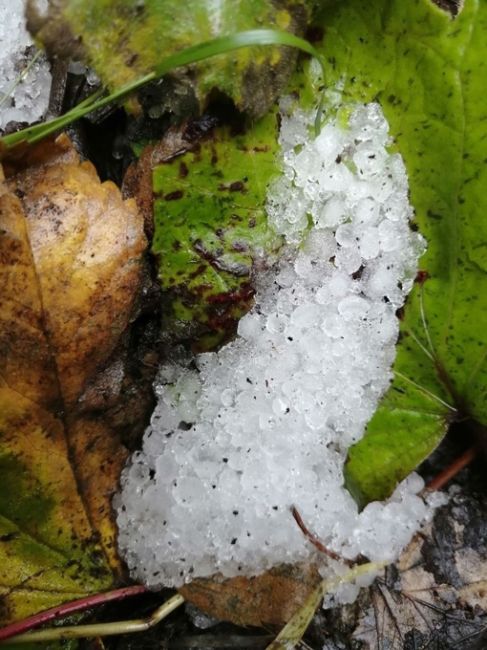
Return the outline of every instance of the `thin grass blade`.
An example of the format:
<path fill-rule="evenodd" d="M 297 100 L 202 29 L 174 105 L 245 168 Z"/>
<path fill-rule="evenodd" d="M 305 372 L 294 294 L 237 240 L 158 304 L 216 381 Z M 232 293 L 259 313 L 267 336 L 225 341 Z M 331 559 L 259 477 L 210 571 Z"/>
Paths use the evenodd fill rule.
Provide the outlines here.
<path fill-rule="evenodd" d="M 258 46 L 284 46 L 296 48 L 315 57 L 319 61 L 324 73 L 324 63 L 316 49 L 306 40 L 287 32 L 271 29 L 254 29 L 216 38 L 187 48 L 164 59 L 153 71 L 126 85 L 103 98 L 99 98 L 96 93 L 64 115 L 44 123 L 32 126 L 13 134 L 8 135 L 0 139 L 0 147 L 10 148 L 22 142 L 33 143 L 65 127 L 84 116 L 109 104 L 123 99 L 147 83 L 163 76 L 176 68 L 196 63 L 212 57 L 225 54 L 245 47 Z M 317 116 L 317 130 L 319 131 L 321 104 Z"/>

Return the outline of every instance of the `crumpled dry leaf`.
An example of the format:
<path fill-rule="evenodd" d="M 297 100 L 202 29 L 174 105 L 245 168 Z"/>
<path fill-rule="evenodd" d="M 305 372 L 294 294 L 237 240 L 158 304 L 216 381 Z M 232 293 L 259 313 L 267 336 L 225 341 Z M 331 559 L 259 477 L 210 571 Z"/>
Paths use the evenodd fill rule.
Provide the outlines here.
<path fill-rule="evenodd" d="M 218 619 L 230 621 L 237 625 L 247 626 L 248 625 L 264 627 L 270 625 L 283 626 L 303 604 L 312 591 L 321 583 L 322 578 L 314 565 L 282 565 L 255 577 L 248 578 L 241 576 L 222 581 L 199 579 L 180 589 L 182 595 L 201 610 Z"/>
<path fill-rule="evenodd" d="M 485 495 L 456 487 L 449 503 L 438 511 L 433 521 L 413 539 L 396 564 L 388 567 L 384 577 L 378 579 L 370 589 L 362 592 L 358 602 L 351 606 L 344 606 L 319 613 L 315 620 L 314 625 L 325 650 L 342 650 L 341 640 L 345 638 L 351 647 L 358 647 L 362 650 L 424 650 L 434 648 L 440 650 L 481 650 L 487 646 L 487 528 L 485 514 L 487 502 Z"/>
<path fill-rule="evenodd" d="M 146 246 L 142 218 L 133 201 L 124 201 L 113 183 L 101 183 L 91 163 L 81 161 L 65 135 L 54 142 L 36 147 L 20 160 L 5 163 L 0 185 L 0 425 L 0 623 L 5 623 L 67 600 L 109 588 L 123 569 L 117 554 L 110 501 L 127 453 L 103 418 L 78 407 L 84 393 L 109 360 L 131 322 L 141 282 L 143 267 L 142 256 Z"/>

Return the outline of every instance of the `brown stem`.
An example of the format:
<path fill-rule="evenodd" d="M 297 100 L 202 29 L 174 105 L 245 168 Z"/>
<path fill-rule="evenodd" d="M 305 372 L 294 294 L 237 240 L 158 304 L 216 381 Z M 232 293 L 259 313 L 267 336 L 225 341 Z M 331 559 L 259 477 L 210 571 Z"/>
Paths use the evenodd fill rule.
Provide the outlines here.
<path fill-rule="evenodd" d="M 425 491 L 427 490 L 432 491 L 441 489 L 463 469 L 471 463 L 475 458 L 477 454 L 477 450 L 476 447 L 471 447 L 455 460 L 426 485 Z"/>
<path fill-rule="evenodd" d="M 43 611 L 24 619 L 10 624 L 0 629 L 0 641 L 3 641 L 19 634 L 24 633 L 32 629 L 51 621 L 64 618 L 69 615 L 106 603 L 121 600 L 126 598 L 144 593 L 148 591 L 144 586 L 138 585 L 134 585 L 107 592 L 87 596 L 77 600 L 71 601 Z"/>
<path fill-rule="evenodd" d="M 334 560 L 341 562 L 343 562 L 349 566 L 353 566 L 352 562 L 343 558 L 339 555 L 325 546 L 318 537 L 311 532 L 306 526 L 300 514 L 295 506 L 292 506 L 291 511 L 294 518 L 298 526 L 305 536 L 315 547 L 319 551 Z"/>

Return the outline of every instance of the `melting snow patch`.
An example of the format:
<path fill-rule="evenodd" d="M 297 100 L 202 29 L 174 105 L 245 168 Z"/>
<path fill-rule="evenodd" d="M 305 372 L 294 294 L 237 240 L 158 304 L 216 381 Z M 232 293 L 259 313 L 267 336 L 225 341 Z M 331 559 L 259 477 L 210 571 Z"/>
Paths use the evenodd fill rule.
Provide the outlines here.
<path fill-rule="evenodd" d="M 36 53 L 36 49 L 30 36 L 26 29 L 24 16 L 25 0 L 0 0 L 0 129 L 4 129 L 11 122 L 23 122 L 32 123 L 42 118 L 47 110 L 48 106 L 51 81 L 50 67 L 45 58 L 42 54 L 29 69 L 25 77 L 16 83 L 29 65 Z M 41 8 L 48 3 L 43 0 L 38 3 Z"/>
<path fill-rule="evenodd" d="M 197 370 L 170 365 L 161 368 L 157 384 L 158 404 L 144 438 L 143 451 L 136 453 L 122 475 L 122 492 L 116 499 L 120 531 L 119 545 L 135 577 L 152 587 L 179 585 L 194 578 L 219 573 L 225 576 L 258 574 L 274 565 L 310 559 L 316 553 L 294 521 L 290 508 L 295 505 L 309 528 L 331 549 L 347 559 L 361 554 L 372 560 L 394 560 L 431 510 L 417 494 L 423 487 L 422 479 L 413 473 L 386 503 L 371 503 L 361 512 L 343 485 L 343 466 L 348 447 L 359 439 L 390 381 L 398 329 L 396 313 L 411 288 L 424 242 L 408 225 L 413 211 L 409 204 L 407 177 L 401 157 L 388 151 L 388 126 L 377 103 L 354 108 L 347 129 L 330 120 L 316 140 L 309 134 L 314 115 L 300 111 L 283 117 L 280 137 L 284 172 L 269 191 L 267 209 L 271 225 L 288 240 L 278 271 L 260 277 L 255 307 L 239 323 L 238 337 L 218 352 L 196 357 Z"/>

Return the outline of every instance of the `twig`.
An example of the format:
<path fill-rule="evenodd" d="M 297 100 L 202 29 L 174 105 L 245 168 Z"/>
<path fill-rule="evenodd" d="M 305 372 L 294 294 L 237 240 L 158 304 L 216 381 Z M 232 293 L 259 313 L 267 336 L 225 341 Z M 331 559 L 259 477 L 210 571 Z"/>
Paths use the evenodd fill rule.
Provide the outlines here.
<path fill-rule="evenodd" d="M 38 50 L 30 61 L 6 90 L 0 100 L 0 108 L 6 102 L 17 87 L 26 77 L 36 62 L 39 58 L 41 54 L 41 50 Z"/>
<path fill-rule="evenodd" d="M 471 463 L 475 458 L 477 454 L 477 451 L 475 447 L 471 447 L 427 484 L 424 491 L 432 491 L 441 489 L 443 487 L 463 469 Z"/>
<path fill-rule="evenodd" d="M 305 525 L 301 516 L 296 507 L 292 505 L 291 512 L 297 524 L 305 536 L 315 547 L 319 551 L 334 560 L 344 563 L 349 566 L 353 566 L 353 562 L 343 558 L 339 555 L 325 546 L 318 537 L 311 532 Z"/>
<path fill-rule="evenodd" d="M 101 637 L 132 633 L 142 632 L 154 627 L 185 601 L 181 595 L 177 594 L 164 603 L 147 618 L 107 623 L 99 623 L 74 626 L 56 627 L 20 634 L 8 640 L 8 644 L 17 644 L 58 640 L 64 639 L 83 638 Z M 3 640 L 0 645 L 4 643 Z"/>
<path fill-rule="evenodd" d="M 17 635 L 25 633 L 35 628 L 54 620 L 58 620 L 78 612 L 84 611 L 93 607 L 110 602 L 121 600 L 126 598 L 148 592 L 146 587 L 139 585 L 134 585 L 107 592 L 90 595 L 73 601 L 68 602 L 40 612 L 34 615 L 6 626 L 0 629 L 0 642 Z"/>

